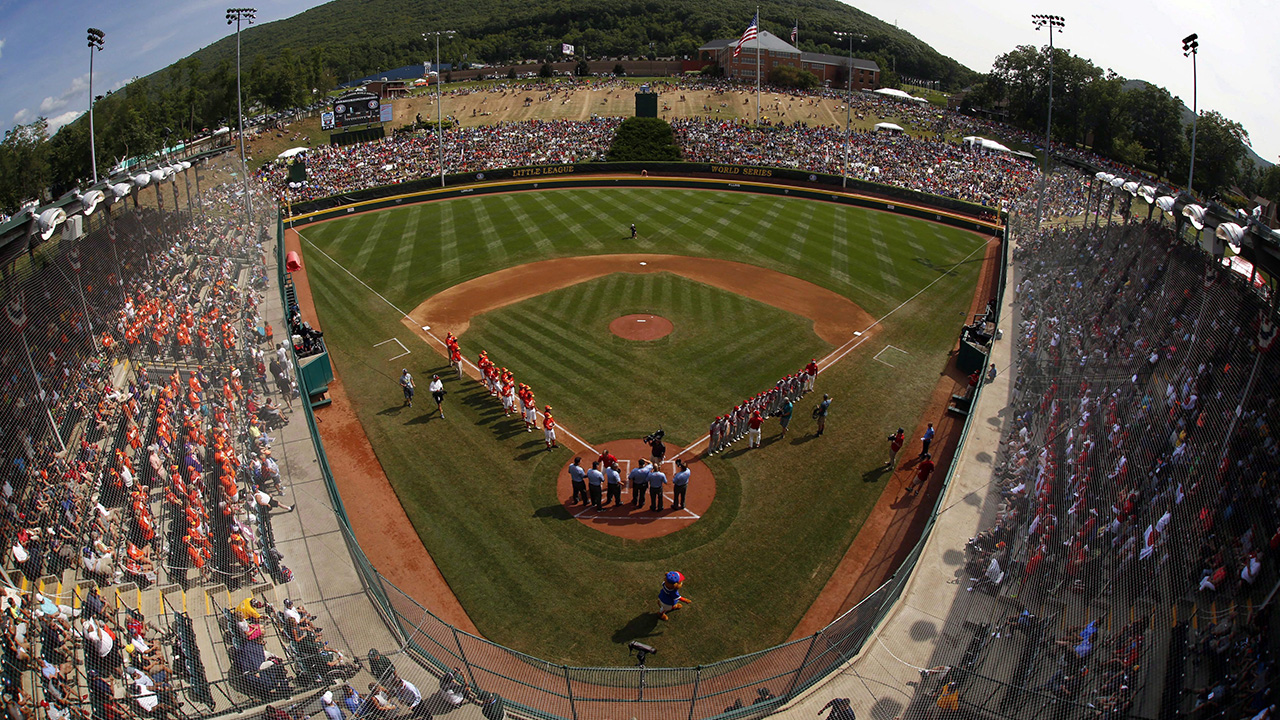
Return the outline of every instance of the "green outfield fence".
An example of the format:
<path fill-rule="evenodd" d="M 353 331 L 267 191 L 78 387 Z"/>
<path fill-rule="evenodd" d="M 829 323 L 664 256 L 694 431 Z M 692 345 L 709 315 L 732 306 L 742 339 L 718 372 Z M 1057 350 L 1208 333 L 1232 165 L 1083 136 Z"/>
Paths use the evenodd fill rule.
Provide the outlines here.
<path fill-rule="evenodd" d="M 896 601 L 910 577 L 936 519 L 946 488 L 940 493 L 919 541 L 892 577 L 855 606 L 813 635 L 743 656 L 694 667 L 672 668 L 610 667 L 575 667 L 549 662 L 499 645 L 450 625 L 384 578 L 357 543 L 333 477 L 309 402 L 303 408 L 328 495 L 365 591 L 402 645 L 388 652 L 414 659 L 424 672 L 439 677 L 453 669 L 473 688 L 499 694 L 506 699 L 508 711 L 519 717 L 572 720 L 587 718 L 625 717 L 642 720 L 755 718 L 772 713 L 854 658 Z M 398 205 L 393 197 L 418 192 L 413 183 L 321 200 L 294 207 L 294 219 L 310 211 L 333 217 L 344 215 L 352 203 L 375 201 L 364 210 Z M 910 194 L 910 213 L 930 220 L 956 217 L 945 213 L 965 212 L 976 229 L 991 231 L 989 222 L 974 222 L 972 215 L 990 210 L 954 200 L 878 186 L 876 190 Z M 832 199 L 829 175 L 820 181 L 812 175 L 771 168 L 773 180 L 801 174 L 813 187 L 805 188 L 752 184 L 741 189 L 756 192 L 789 189 L 792 195 Z M 563 176 L 567 171 L 521 175 L 509 169 L 449 178 L 456 186 L 463 177 L 481 183 L 497 178 L 529 177 L 530 185 L 550 175 Z M 285 217 L 281 212 L 277 219 L 278 281 L 283 296 L 285 286 L 284 249 Z M 1003 299 L 1008 250 L 1003 226 L 995 232 L 1002 241 L 998 301 Z M 717 166 L 730 177 L 755 168 Z M 536 168 L 540 172 L 568 166 L 573 174 L 586 173 L 583 165 Z M 625 168 L 614 164 L 594 166 L 599 171 L 620 171 Z M 970 429 L 972 415 L 965 421 L 960 442 L 962 447 Z M 684 172 L 699 173 L 705 167 L 680 164 Z M 601 178 L 593 186 L 613 186 L 612 178 Z M 466 194 L 467 187 L 447 189 L 449 195 Z M 312 391 L 303 378 L 302 396 L 309 398 Z M 655 164 L 637 164 L 632 173 L 642 166 L 655 173 Z M 949 486 L 954 463 L 944 481 Z M 756 174 L 753 180 L 771 180 Z"/>

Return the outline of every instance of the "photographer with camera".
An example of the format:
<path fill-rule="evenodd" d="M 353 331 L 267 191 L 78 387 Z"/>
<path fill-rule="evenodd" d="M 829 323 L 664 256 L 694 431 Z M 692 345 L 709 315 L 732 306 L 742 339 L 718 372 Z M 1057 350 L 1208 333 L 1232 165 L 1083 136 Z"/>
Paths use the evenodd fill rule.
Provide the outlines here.
<path fill-rule="evenodd" d="M 429 391 L 437 406 L 437 410 L 441 419 L 444 417 L 442 407 L 444 396 L 447 392 L 444 387 L 439 375 L 435 374 L 429 386 Z"/>
<path fill-rule="evenodd" d="M 659 468 L 665 457 L 666 449 L 665 444 L 661 441 L 665 435 L 665 431 L 660 429 L 643 439 L 643 442 L 651 447 L 651 462 L 655 467 L 655 471 Z"/>

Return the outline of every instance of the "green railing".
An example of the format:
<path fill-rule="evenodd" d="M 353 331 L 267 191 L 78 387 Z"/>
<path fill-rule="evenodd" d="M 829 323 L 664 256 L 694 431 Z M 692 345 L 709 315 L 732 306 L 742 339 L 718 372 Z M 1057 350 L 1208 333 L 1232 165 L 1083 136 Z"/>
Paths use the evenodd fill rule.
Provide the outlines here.
<path fill-rule="evenodd" d="M 453 627 L 381 576 L 357 543 L 331 472 L 309 401 L 301 403 L 328 494 L 364 588 L 401 644 L 406 656 L 414 657 L 424 669 L 438 677 L 453 669 L 461 673 L 469 686 L 501 695 L 522 716 L 560 720 L 613 716 L 614 712 L 635 718 L 680 718 L 689 720 L 753 718 L 767 715 L 816 684 L 856 655 L 899 597 L 924 548 L 956 468 L 951 464 L 922 536 L 894 575 L 867 597 L 814 635 L 746 655 L 696 667 L 674 668 L 612 667 L 575 667 L 548 662 L 505 647 Z M 277 220 L 277 252 L 282 300 L 284 284 L 284 214 Z M 998 300 L 1003 298 L 1008 253 L 1007 238 L 1001 229 L 1002 248 Z M 957 453 L 970 432 L 972 417 L 965 418 Z M 299 390 L 306 399 L 311 395 L 304 378 Z M 983 390 L 980 384 L 972 401 L 976 404 Z"/>

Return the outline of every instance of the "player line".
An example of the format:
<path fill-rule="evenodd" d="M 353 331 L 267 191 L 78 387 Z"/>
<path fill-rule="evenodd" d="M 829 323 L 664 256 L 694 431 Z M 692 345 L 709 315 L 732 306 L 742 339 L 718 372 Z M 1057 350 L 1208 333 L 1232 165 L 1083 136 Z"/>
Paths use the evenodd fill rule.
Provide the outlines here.
<path fill-rule="evenodd" d="M 389 306 L 406 319 L 413 320 L 413 318 L 367 284 L 342 264 L 337 261 L 317 245 L 304 236 L 300 231 L 295 230 L 299 238 L 311 246 L 335 265 L 341 269 Z M 595 448 L 563 426 L 557 423 L 557 428 L 591 452 L 597 452 Z M 431 331 L 425 329 L 422 331 L 445 348 L 445 343 Z M 464 356 L 462 361 L 475 370 L 479 376 L 479 368 Z M 542 411 L 535 411 L 538 418 L 543 416 Z"/>
<path fill-rule="evenodd" d="M 971 258 L 977 251 L 986 247 L 990 244 L 990 239 L 977 246 L 967 255 L 944 272 L 937 278 L 896 307 L 891 310 L 841 346 L 824 357 L 819 364 L 819 374 L 828 370 L 868 339 L 870 331 L 900 309 L 911 302 L 938 282 L 949 275 L 951 271 Z M 672 457 L 673 460 L 701 445 L 709 440 L 711 434 L 707 433 Z"/>

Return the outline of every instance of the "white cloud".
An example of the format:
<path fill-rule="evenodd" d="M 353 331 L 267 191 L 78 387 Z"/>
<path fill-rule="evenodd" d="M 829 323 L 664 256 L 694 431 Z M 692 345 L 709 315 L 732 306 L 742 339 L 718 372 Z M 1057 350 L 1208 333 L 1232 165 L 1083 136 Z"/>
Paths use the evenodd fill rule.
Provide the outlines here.
<path fill-rule="evenodd" d="M 18 125 L 27 123 L 34 119 L 35 114 L 27 108 L 22 108 L 13 115 L 13 122 Z"/>
<path fill-rule="evenodd" d="M 51 138 L 63 126 L 72 122 L 82 114 L 82 111 L 76 110 L 70 110 L 54 117 L 48 119 L 48 134 Z"/>
<path fill-rule="evenodd" d="M 70 86 L 57 97 L 46 96 L 39 105 L 40 113 L 47 116 L 66 107 L 74 100 L 80 100 L 80 96 L 86 92 L 89 86 L 89 75 L 86 73 L 73 80 Z"/>
<path fill-rule="evenodd" d="M 4 38 L 0 38 L 0 57 L 4 56 L 3 55 L 3 49 L 6 43 L 6 41 Z"/>

